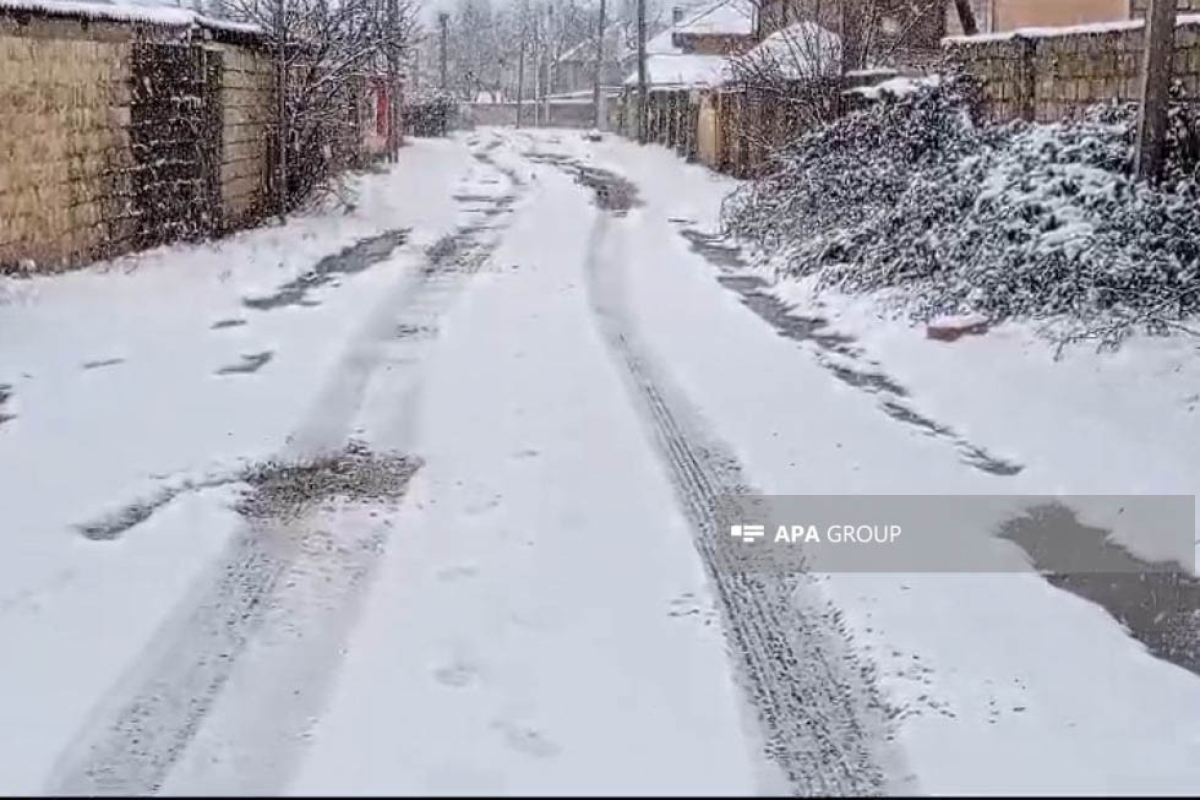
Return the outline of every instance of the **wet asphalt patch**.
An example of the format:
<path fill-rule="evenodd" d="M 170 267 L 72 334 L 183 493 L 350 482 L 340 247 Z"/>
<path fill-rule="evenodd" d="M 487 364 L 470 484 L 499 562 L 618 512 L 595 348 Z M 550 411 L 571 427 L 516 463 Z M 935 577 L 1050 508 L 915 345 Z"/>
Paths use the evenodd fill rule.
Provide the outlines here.
<path fill-rule="evenodd" d="M 187 479 L 176 485 L 162 487 L 117 509 L 75 526 L 80 535 L 92 541 L 112 541 L 139 525 L 183 494 L 244 482 L 248 487 L 233 509 L 250 521 L 291 519 L 315 504 L 338 498 L 353 502 L 385 501 L 398 499 L 420 463 L 417 459 L 393 453 L 376 454 L 360 441 L 352 440 L 342 450 L 307 461 L 270 461 L 243 469 L 198 479 Z"/>
<path fill-rule="evenodd" d="M 124 358 L 110 358 L 112 359 L 97 360 L 85 362 L 81 365 L 81 369 L 86 370 L 92 370 L 121 364 L 126 362 Z"/>
<path fill-rule="evenodd" d="M 1200 579 L 1179 568 L 1141 559 L 1112 539 L 1110 531 L 1081 524 L 1072 510 L 1059 504 L 1030 508 L 1024 515 L 1005 521 L 998 535 L 1018 545 L 1029 555 L 1033 565 L 1051 585 L 1101 606 L 1136 640 L 1144 645 L 1155 657 L 1200 675 Z M 1082 563 L 1104 564 L 1104 571 L 1081 572 L 1072 568 Z"/>
<path fill-rule="evenodd" d="M 630 210 L 641 205 L 636 186 L 625 178 L 613 172 L 584 164 L 573 158 L 559 154 L 529 151 L 522 154 L 524 158 L 534 162 L 551 165 L 572 175 L 576 182 L 592 189 L 598 207 L 603 210 L 613 212 L 615 216 L 623 216 Z"/>
<path fill-rule="evenodd" d="M 857 390 L 880 396 L 880 409 L 894 420 L 917 429 L 924 434 L 945 440 L 955 447 L 962 463 L 991 475 L 1010 477 L 1022 471 L 1023 465 L 994 455 L 963 437 L 952 428 L 929 418 L 912 408 L 910 392 L 898 381 L 879 369 L 861 367 L 863 355 L 854 337 L 832 330 L 824 317 L 796 314 L 792 307 L 765 291 L 769 286 L 761 276 L 740 272 L 748 266 L 738 247 L 721 234 L 714 234 L 683 227 L 680 232 L 692 249 L 720 271 L 717 280 L 722 286 L 736 293 L 743 304 L 775 329 L 779 335 L 813 346 L 817 363 L 839 381 Z"/>
<path fill-rule="evenodd" d="M 233 318 L 215 321 L 210 327 L 211 330 L 219 330 L 243 326 L 247 324 L 246 319 Z"/>
<path fill-rule="evenodd" d="M 273 351 L 264 351 L 258 353 L 242 355 L 240 363 L 219 368 L 214 374 L 218 375 L 251 374 L 256 372 L 273 359 Z"/>
<path fill-rule="evenodd" d="M 17 417 L 14 414 L 6 413 L 4 409 L 7 402 L 11 399 L 13 392 L 12 385 L 0 382 L 0 426 Z"/>
<path fill-rule="evenodd" d="M 243 305 L 256 310 L 265 311 L 291 306 L 314 306 L 320 303 L 308 297 L 309 292 L 333 282 L 338 276 L 357 274 L 386 259 L 399 247 L 407 241 L 410 228 L 392 229 L 375 236 L 362 239 L 337 253 L 322 258 L 312 269 L 300 276 L 283 284 L 272 294 L 260 297 L 243 298 Z"/>
<path fill-rule="evenodd" d="M 75 526 L 77 531 L 86 538 L 95 541 L 108 541 L 115 540 L 134 527 L 146 521 L 156 512 L 184 494 L 234 483 L 238 480 L 238 476 L 218 476 L 199 480 L 186 480 L 177 486 L 163 487 L 145 498 L 137 500 L 109 513 L 87 522 Z"/>

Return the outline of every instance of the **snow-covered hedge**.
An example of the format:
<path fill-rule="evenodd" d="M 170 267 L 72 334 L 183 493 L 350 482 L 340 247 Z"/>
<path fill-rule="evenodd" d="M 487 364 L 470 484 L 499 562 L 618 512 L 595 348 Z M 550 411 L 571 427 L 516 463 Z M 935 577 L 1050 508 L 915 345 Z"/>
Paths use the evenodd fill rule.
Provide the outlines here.
<path fill-rule="evenodd" d="M 1135 111 L 1127 106 L 1096 107 L 1085 120 L 1052 125 L 1011 124 L 1002 127 L 978 126 L 972 119 L 976 87 L 965 76 L 958 76 L 852 114 L 811 133 L 780 154 L 775 172 L 738 190 L 726 203 L 725 222 L 732 231 L 761 245 L 785 275 L 814 275 L 816 286 L 858 292 L 900 287 L 902 301 L 919 320 L 949 313 L 980 312 L 995 320 L 1009 316 L 1062 321 L 1069 336 L 1094 336 L 1111 345 L 1139 325 L 1160 331 L 1175 327 L 1200 310 L 1200 200 L 1197 167 L 1196 119 L 1176 108 L 1168 179 L 1158 190 L 1134 183 L 1129 175 Z"/>

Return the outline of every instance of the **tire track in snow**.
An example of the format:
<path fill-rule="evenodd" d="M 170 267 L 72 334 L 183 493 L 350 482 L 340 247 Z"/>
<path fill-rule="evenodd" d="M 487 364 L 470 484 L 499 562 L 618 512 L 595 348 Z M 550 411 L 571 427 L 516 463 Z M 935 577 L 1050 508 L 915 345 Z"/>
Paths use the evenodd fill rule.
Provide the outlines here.
<path fill-rule="evenodd" d="M 884 707 L 875 688 L 874 667 L 857 660 L 838 612 L 822 596 L 811 575 L 732 574 L 717 569 L 715 512 L 721 497 L 750 492 L 737 460 L 708 433 L 640 346 L 625 310 L 616 260 L 601 257 L 608 240 L 624 234 L 610 214 L 602 211 L 595 223 L 586 264 L 589 296 L 605 340 L 625 372 L 635 401 L 665 462 L 721 608 L 728 644 L 739 680 L 758 719 L 765 756 L 778 766 L 794 791 L 802 795 L 871 795 L 885 792 L 888 778 L 881 764 L 887 745 L 889 711 Z M 590 170 L 589 182 L 595 190 L 600 171 Z M 614 196 L 609 192 L 601 208 Z"/>
<path fill-rule="evenodd" d="M 154 635 L 145 650 L 92 713 L 58 760 L 45 789 L 51 795 L 146 795 L 168 788 L 185 792 L 200 784 L 208 792 L 272 794 L 281 791 L 317 714 L 363 595 L 386 543 L 388 522 L 366 522 L 310 509 L 298 517 L 264 518 L 245 525 Z M 430 251 L 415 291 L 387 296 L 368 319 L 359 338 L 333 374 L 311 417 L 284 449 L 287 460 L 305 459 L 342 445 L 373 371 L 386 361 L 390 344 L 408 346 L 412 337 L 395 338 L 396 325 L 429 327 L 499 242 L 499 233 L 483 240 L 476 226 L 464 226 Z M 178 786 L 169 783 L 182 764 Z M 497 200 L 511 205 L 510 194 Z"/>

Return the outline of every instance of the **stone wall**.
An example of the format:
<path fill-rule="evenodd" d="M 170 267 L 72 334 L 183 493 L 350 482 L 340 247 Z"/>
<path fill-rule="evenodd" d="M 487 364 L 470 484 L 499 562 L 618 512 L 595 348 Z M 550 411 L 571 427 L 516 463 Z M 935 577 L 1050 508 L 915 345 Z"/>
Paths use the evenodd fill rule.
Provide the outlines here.
<path fill-rule="evenodd" d="M 234 228 L 249 224 L 260 217 L 268 200 L 266 193 L 269 184 L 270 154 L 270 122 L 272 118 L 273 78 L 272 61 L 260 50 L 229 45 L 217 45 L 213 48 L 219 53 L 222 65 L 219 100 L 222 112 L 220 179 L 224 228 Z"/>
<path fill-rule="evenodd" d="M 46 265 L 107 255 L 114 241 L 129 237 L 130 185 L 123 179 L 132 164 L 129 135 L 130 113 L 131 35 L 119 26 L 92 25 L 85 33 L 78 24 L 60 26 L 54 21 L 0 17 L 0 218 L 0 264 L 31 260 Z"/>
<path fill-rule="evenodd" d="M 986 115 L 995 122 L 1021 118 L 1048 123 L 1077 115 L 1090 104 L 1110 100 L 1131 101 L 1140 98 L 1140 61 L 1143 48 L 1143 24 L 1139 21 L 1127 21 L 1096 29 L 1074 29 L 1019 31 L 1009 34 L 947 39 L 943 44 L 947 56 L 963 65 L 982 82 Z M 1190 98 L 1200 97 L 1200 17 L 1184 17 L 1176 31 L 1174 75 Z"/>
<path fill-rule="evenodd" d="M 113 256 L 176 239 L 215 234 L 256 222 L 264 212 L 268 189 L 272 77 L 270 63 L 251 36 L 184 26 L 114 21 L 0 8 L 0 269 L 51 270 Z"/>

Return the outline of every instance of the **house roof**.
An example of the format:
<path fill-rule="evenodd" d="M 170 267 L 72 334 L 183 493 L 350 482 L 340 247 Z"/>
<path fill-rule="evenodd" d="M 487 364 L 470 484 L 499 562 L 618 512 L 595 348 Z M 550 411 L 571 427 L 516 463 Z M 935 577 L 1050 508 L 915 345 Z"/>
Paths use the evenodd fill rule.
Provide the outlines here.
<path fill-rule="evenodd" d="M 801 21 L 773 33 L 749 51 L 735 58 L 734 64 L 741 68 L 778 70 L 783 76 L 793 79 L 809 78 L 838 71 L 842 41 L 839 36 L 812 21 Z"/>
<path fill-rule="evenodd" d="M 605 55 L 607 59 L 623 60 L 631 54 L 632 50 L 627 45 L 619 25 L 612 25 L 606 32 L 606 37 L 611 41 L 606 41 Z M 594 62 L 595 56 L 595 39 L 590 37 L 577 43 L 565 51 L 559 56 L 558 61 L 562 62 L 580 59 L 589 62 Z"/>
<path fill-rule="evenodd" d="M 648 40 L 646 50 L 648 55 L 661 54 L 678 54 L 683 51 L 673 43 L 674 34 L 713 35 L 752 35 L 755 30 L 755 7 L 751 0 L 721 0 L 714 4 L 709 4 Z"/>
<path fill-rule="evenodd" d="M 180 7 L 164 5 L 154 2 L 83 2 L 72 0 L 0 0 L 0 11 L 28 12 L 48 15 L 83 19 L 130 23 L 140 23 L 173 28 L 201 27 L 253 35 L 262 35 L 262 30 L 258 26 L 211 18 Z"/>
<path fill-rule="evenodd" d="M 680 54 L 648 54 L 646 61 L 647 84 L 652 88 L 705 88 L 716 86 L 729 79 L 729 58 L 720 55 Z M 624 82 L 625 86 L 637 86 L 637 73 L 634 72 Z"/>
<path fill-rule="evenodd" d="M 747 0 L 722 0 L 715 4 L 682 21 L 676 28 L 676 32 L 703 35 L 749 35 L 755 33 L 755 4 Z"/>

